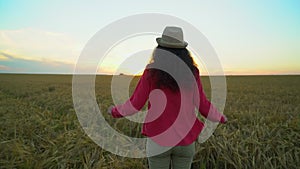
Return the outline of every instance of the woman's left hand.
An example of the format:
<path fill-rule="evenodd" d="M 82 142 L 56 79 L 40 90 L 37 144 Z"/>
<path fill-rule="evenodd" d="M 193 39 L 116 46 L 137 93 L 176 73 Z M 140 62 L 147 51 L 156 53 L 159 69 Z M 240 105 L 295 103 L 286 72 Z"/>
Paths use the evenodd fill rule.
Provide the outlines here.
<path fill-rule="evenodd" d="M 112 113 L 112 109 L 115 107 L 112 105 L 108 108 L 107 113 L 111 115 Z"/>

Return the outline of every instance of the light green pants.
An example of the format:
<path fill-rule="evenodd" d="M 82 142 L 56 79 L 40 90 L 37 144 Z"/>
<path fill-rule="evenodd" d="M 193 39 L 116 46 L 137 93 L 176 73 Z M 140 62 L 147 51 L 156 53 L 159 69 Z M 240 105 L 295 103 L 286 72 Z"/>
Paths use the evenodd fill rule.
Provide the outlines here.
<path fill-rule="evenodd" d="M 147 144 L 147 152 L 149 157 L 148 158 L 149 165 L 150 169 L 169 169 L 171 163 L 172 169 L 189 169 L 191 168 L 191 164 L 195 153 L 195 143 L 185 146 L 167 147 L 163 147 L 157 144 L 150 139 L 148 139 Z M 159 152 L 163 152 L 160 155 Z"/>

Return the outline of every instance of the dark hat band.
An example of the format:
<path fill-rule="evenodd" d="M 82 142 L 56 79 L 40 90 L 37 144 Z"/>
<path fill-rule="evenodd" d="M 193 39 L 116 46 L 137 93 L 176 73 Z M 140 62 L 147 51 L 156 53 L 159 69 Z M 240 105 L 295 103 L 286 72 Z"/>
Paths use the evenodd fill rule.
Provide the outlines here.
<path fill-rule="evenodd" d="M 183 42 L 177 39 L 166 35 L 162 35 L 162 39 L 166 42 L 175 43 L 181 43 Z"/>

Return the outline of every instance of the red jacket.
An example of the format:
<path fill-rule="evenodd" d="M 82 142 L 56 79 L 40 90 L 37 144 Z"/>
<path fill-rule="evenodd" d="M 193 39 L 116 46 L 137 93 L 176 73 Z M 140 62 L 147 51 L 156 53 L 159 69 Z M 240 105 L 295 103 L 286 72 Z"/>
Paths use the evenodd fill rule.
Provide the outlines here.
<path fill-rule="evenodd" d="M 219 112 L 206 98 L 200 79 L 199 70 L 195 71 L 197 85 L 194 85 L 193 89 L 186 89 L 180 92 L 174 92 L 167 88 L 157 89 L 155 82 L 155 80 L 149 78 L 149 70 L 146 68 L 139 81 L 133 94 L 124 104 L 113 107 L 112 112 L 112 116 L 116 118 L 130 115 L 139 112 L 148 100 L 148 110 L 143 125 L 142 134 L 150 138 L 158 144 L 162 146 L 167 146 L 188 145 L 194 142 L 197 138 L 204 126 L 203 122 L 198 119 L 195 113 L 195 108 L 197 107 L 200 113 L 206 118 L 214 122 L 219 122 L 224 123 L 225 121 L 224 115 Z"/>

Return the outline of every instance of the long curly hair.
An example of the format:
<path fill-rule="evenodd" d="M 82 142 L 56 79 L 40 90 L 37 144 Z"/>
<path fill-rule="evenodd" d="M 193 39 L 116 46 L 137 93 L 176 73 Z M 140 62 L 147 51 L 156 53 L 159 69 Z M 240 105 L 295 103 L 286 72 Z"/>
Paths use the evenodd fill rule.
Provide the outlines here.
<path fill-rule="evenodd" d="M 195 78 L 197 71 L 198 73 L 198 69 L 193 59 L 190 52 L 185 48 L 169 48 L 158 46 L 154 49 L 150 62 L 147 67 L 150 67 L 149 72 L 150 70 L 150 76 L 151 80 L 155 80 L 156 88 L 167 88 L 174 92 L 180 91 L 179 90 L 178 82 L 188 88 L 192 86 L 192 78 Z M 176 80 L 171 76 L 174 76 L 175 74 Z"/>

